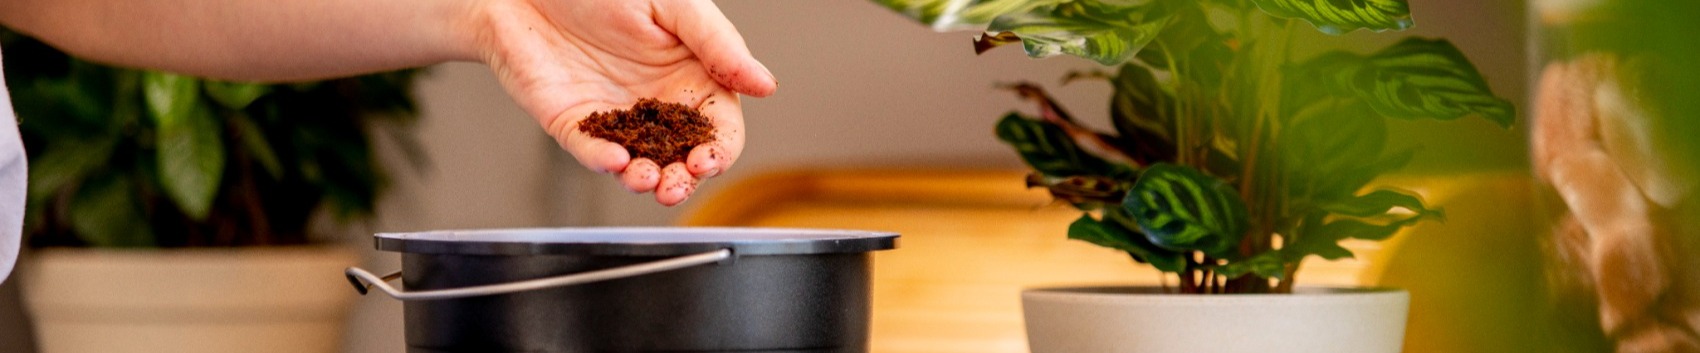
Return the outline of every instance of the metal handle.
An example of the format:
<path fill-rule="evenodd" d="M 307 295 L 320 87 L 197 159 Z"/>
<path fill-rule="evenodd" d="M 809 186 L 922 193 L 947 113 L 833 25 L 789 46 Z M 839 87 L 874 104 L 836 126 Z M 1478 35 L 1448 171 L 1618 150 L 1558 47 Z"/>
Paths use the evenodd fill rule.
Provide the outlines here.
<path fill-rule="evenodd" d="M 390 286 L 387 281 L 400 277 L 400 271 L 381 277 L 358 267 L 350 267 L 345 271 L 345 275 L 360 294 L 364 295 L 374 286 L 397 300 L 424 300 L 447 299 L 511 293 L 554 287 L 574 285 L 642 275 L 673 270 L 721 261 L 733 257 L 730 249 L 719 250 L 626 266 L 587 272 L 506 283 L 458 288 L 417 291 L 406 291 Z"/>

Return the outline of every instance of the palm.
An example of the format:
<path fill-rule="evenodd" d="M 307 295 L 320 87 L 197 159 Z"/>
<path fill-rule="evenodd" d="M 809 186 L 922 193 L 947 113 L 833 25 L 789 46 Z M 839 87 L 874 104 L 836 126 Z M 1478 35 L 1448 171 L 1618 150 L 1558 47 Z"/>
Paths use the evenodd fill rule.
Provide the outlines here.
<path fill-rule="evenodd" d="M 739 39 L 733 51 L 715 43 L 687 43 L 691 38 L 683 31 L 704 30 L 705 22 L 689 15 L 671 16 L 669 10 L 690 14 L 701 9 L 677 9 L 668 6 L 702 6 L 700 0 L 529 2 L 514 0 L 492 10 L 489 63 L 504 86 L 558 142 L 588 168 L 620 174 L 622 183 L 635 192 L 657 191 L 657 201 L 669 205 L 681 202 L 694 190 L 698 178 L 712 176 L 726 169 L 742 150 L 743 136 L 742 112 L 737 93 L 727 87 L 728 82 L 743 93 L 764 96 L 773 90 L 771 79 L 764 70 L 753 72 L 748 64 L 734 60 L 704 60 L 749 57 Z M 653 98 L 697 107 L 712 119 L 717 130 L 715 142 L 694 149 L 686 163 L 661 166 L 646 160 L 632 160 L 623 148 L 578 132 L 577 123 L 594 112 L 628 108 L 640 98 Z M 738 39 L 736 32 L 710 31 L 708 40 Z"/>

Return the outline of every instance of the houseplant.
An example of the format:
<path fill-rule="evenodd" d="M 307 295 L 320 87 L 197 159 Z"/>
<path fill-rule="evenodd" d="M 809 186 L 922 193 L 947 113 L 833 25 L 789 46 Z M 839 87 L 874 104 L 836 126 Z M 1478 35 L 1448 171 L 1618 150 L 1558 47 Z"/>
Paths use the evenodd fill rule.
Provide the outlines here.
<path fill-rule="evenodd" d="M 406 128 L 417 114 L 409 89 L 417 72 L 412 70 L 317 82 L 262 84 L 217 81 L 159 72 L 115 68 L 79 60 L 19 33 L 4 32 L 5 72 L 31 162 L 25 236 L 38 249 L 23 270 L 26 302 L 34 313 L 44 352 L 125 351 L 335 351 L 348 303 L 339 278 L 327 275 L 358 259 L 351 250 L 321 245 L 308 226 L 319 213 L 350 221 L 371 212 L 386 175 L 372 153 L 372 139 L 390 136 L 409 146 Z"/>
<path fill-rule="evenodd" d="M 1071 54 L 1117 69 L 1070 74 L 1065 80 L 1104 79 L 1113 85 L 1109 133 L 1077 122 L 1036 84 L 1013 84 L 1008 88 L 1039 106 L 1038 118 L 1011 112 L 996 124 L 996 136 L 1013 146 L 1034 172 L 1027 181 L 1085 213 L 1069 227 L 1068 237 L 1126 252 L 1133 259 L 1175 276 L 1177 285 L 1149 291 L 1176 294 L 1291 294 L 1302 260 L 1312 256 L 1332 260 L 1353 256 L 1337 243 L 1346 239 L 1382 240 L 1417 222 L 1445 217 L 1414 192 L 1390 186 L 1370 186 L 1373 180 L 1408 163 L 1415 150 L 1387 150 L 1388 119 L 1452 120 L 1476 116 L 1509 128 L 1516 117 L 1513 105 L 1494 94 L 1464 54 L 1446 40 L 1410 38 L 1368 54 L 1343 51 L 1314 52 L 1295 47 L 1295 35 L 1314 29 L 1333 36 L 1355 31 L 1403 30 L 1414 25 L 1405 0 L 1315 1 L 1289 0 L 968 0 L 873 0 L 939 30 L 968 29 L 985 31 L 973 41 L 979 53 L 1004 44 L 1020 44 L 1031 57 Z M 1053 294 L 1030 290 L 1026 296 L 1030 339 L 1036 351 L 1066 349 L 1041 347 L 1043 328 L 1035 328 L 1034 298 Z M 1234 322 L 1255 322 L 1253 313 L 1226 315 L 1217 327 L 1176 329 L 1219 334 Z M 1193 335 L 1199 339 L 1171 338 L 1204 350 L 1234 341 Z M 1084 325 L 1063 330 L 1077 339 L 1097 330 L 1126 331 L 1109 325 Z M 1250 296 L 1239 299 L 1174 299 L 1190 301 L 1301 300 L 1276 296 Z M 1099 288 L 1071 291 L 1089 297 L 1130 291 Z M 1246 327 L 1297 325 L 1278 318 Z M 1402 330 L 1404 307 L 1400 293 L 1397 325 Z M 1398 349 L 1397 341 L 1367 350 Z M 1090 351 L 1089 346 L 1070 346 L 1069 351 Z"/>

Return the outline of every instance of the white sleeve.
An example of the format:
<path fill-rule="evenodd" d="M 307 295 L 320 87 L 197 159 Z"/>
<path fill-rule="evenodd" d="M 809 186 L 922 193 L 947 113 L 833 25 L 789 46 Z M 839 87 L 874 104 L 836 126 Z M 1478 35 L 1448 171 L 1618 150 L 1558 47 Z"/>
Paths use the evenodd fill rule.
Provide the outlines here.
<path fill-rule="evenodd" d="M 27 167 L 26 155 L 19 134 L 9 92 L 5 89 L 4 78 L 0 76 L 0 283 L 3 283 L 12 271 L 20 248 L 26 195 Z"/>

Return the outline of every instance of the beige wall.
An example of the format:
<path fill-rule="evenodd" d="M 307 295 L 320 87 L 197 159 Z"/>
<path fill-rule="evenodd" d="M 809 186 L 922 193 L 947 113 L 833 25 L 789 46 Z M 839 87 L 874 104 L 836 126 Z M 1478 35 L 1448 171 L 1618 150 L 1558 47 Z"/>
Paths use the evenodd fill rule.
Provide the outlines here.
<path fill-rule="evenodd" d="M 732 172 L 705 185 L 701 193 L 713 193 L 728 182 L 775 169 L 816 166 L 1020 166 L 991 135 L 992 122 L 1010 109 L 1027 108 L 1006 93 L 992 89 L 993 83 L 1027 79 L 1050 85 L 1074 114 L 1091 119 L 1104 116 L 1108 87 L 1093 82 L 1054 88 L 1059 76 L 1072 69 L 1092 69 L 1095 65 L 1072 57 L 1030 62 L 1015 48 L 1002 48 L 984 56 L 973 55 L 967 33 L 938 34 L 864 1 L 772 1 L 726 0 L 719 5 L 738 26 L 755 52 L 783 82 L 777 96 L 745 101 L 749 140 L 746 153 Z M 680 209 L 656 206 L 648 195 L 633 195 L 620 190 L 608 177 L 585 172 L 558 150 L 506 96 L 483 66 L 451 63 L 436 68 L 420 87 L 425 116 L 418 133 L 433 164 L 420 174 L 400 174 L 372 229 L 351 232 L 497 227 L 670 224 Z M 1481 66 L 1495 88 L 1508 97 L 1522 97 L 1524 84 L 1521 1 L 1434 0 L 1413 3 L 1419 23 L 1417 34 L 1449 36 Z M 349 352 L 403 352 L 400 303 L 371 296 L 360 300 L 347 346 Z M 1508 140 L 1489 147 L 1512 151 L 1505 156 L 1488 158 L 1481 163 L 1518 163 L 1521 140 Z M 399 257 L 369 251 L 368 266 L 379 271 L 398 267 Z M 1492 141 L 1520 137 L 1517 132 L 1488 131 L 1465 137 Z M 370 250 L 366 235 L 348 236 L 348 243 Z M 1441 164 L 1446 157 L 1432 154 L 1418 163 Z"/>

